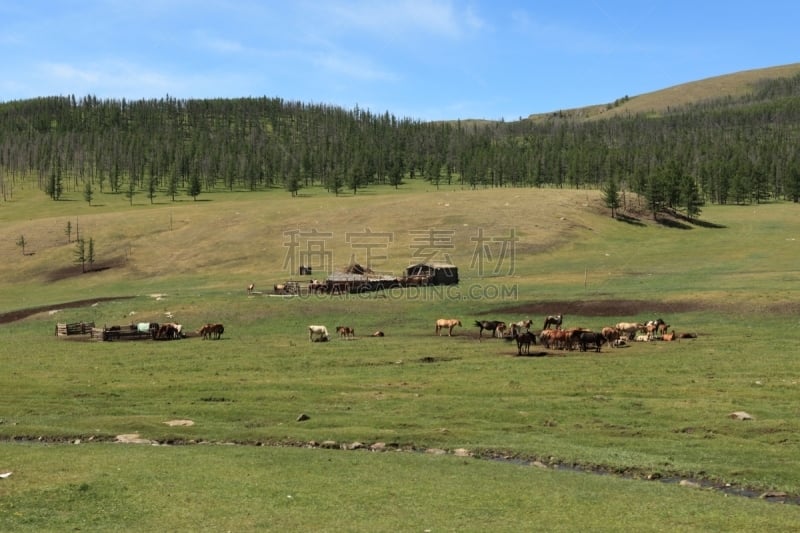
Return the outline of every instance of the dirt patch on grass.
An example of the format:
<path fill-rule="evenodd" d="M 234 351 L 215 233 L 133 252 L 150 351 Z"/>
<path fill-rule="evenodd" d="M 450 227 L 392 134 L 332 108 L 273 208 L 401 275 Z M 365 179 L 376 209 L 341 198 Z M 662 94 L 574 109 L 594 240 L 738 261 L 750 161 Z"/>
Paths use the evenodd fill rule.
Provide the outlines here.
<path fill-rule="evenodd" d="M 702 302 L 682 301 L 673 301 L 667 302 L 640 300 L 586 300 L 584 301 L 547 301 L 522 304 L 494 309 L 482 314 L 525 315 L 540 315 L 545 316 L 553 314 L 588 316 L 633 316 L 645 313 L 678 313 L 699 311 L 708 308 L 708 305 Z"/>
<path fill-rule="evenodd" d="M 81 300 L 69 302 L 39 306 L 16 310 L 0 313 L 0 324 L 12 322 L 23 319 L 38 313 L 62 309 L 86 307 L 99 302 L 121 300 L 135 298 L 132 296 L 118 296 L 116 297 L 105 297 Z"/>
<path fill-rule="evenodd" d="M 125 257 L 118 257 L 102 263 L 94 263 L 90 270 L 87 264 L 87 270 L 84 272 L 80 266 L 76 265 L 67 266 L 53 270 L 47 274 L 46 280 L 49 282 L 59 281 L 83 275 L 90 275 L 93 273 L 104 271 L 113 268 L 123 267 L 125 264 Z"/>

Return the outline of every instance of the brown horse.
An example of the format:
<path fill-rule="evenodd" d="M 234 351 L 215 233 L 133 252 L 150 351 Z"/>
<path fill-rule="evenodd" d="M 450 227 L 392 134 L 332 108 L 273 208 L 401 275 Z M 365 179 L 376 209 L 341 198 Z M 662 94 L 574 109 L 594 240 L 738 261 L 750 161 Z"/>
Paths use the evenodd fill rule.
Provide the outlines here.
<path fill-rule="evenodd" d="M 208 323 L 200 328 L 197 332 L 198 334 L 202 335 L 203 340 L 208 339 L 215 339 L 219 340 L 224 332 L 224 325 L 219 323 L 215 324 Z"/>
<path fill-rule="evenodd" d="M 350 337 L 350 338 L 354 337 L 355 333 L 354 332 L 354 328 L 347 326 L 337 326 L 336 331 L 341 337 L 346 338 Z"/>
<path fill-rule="evenodd" d="M 452 336 L 453 327 L 460 326 L 461 328 L 462 324 L 459 319 L 445 319 L 441 318 L 436 321 L 435 330 L 435 334 L 440 337 L 442 329 L 448 329 L 448 336 Z"/>

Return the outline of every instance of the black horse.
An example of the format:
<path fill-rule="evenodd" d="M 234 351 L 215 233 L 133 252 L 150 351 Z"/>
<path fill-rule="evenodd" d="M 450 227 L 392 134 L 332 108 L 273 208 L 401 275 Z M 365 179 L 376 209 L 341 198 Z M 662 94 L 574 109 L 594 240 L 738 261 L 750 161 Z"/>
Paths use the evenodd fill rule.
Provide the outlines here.
<path fill-rule="evenodd" d="M 524 332 L 526 333 L 516 333 L 514 337 L 517 343 L 518 349 L 518 355 L 530 354 L 530 345 L 532 344 L 537 345 L 535 334 L 529 331 Z"/>
<path fill-rule="evenodd" d="M 490 331 L 492 336 L 494 336 L 498 326 L 505 325 L 505 323 L 501 321 L 479 321 L 475 320 L 475 326 L 480 328 L 479 337 L 482 337 L 483 330 Z"/>
<path fill-rule="evenodd" d="M 548 329 L 550 325 L 555 326 L 555 329 L 560 329 L 563 321 L 563 314 L 553 315 L 546 317 L 544 324 L 543 329 Z"/>

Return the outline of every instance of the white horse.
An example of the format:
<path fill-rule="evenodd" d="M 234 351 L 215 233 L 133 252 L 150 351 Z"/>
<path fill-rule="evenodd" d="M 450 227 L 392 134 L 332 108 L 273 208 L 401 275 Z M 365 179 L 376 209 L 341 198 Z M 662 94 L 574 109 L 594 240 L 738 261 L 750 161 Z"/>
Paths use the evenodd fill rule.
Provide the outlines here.
<path fill-rule="evenodd" d="M 327 329 L 324 325 L 308 325 L 309 335 L 309 340 L 311 341 L 324 342 L 329 341 L 329 333 Z"/>

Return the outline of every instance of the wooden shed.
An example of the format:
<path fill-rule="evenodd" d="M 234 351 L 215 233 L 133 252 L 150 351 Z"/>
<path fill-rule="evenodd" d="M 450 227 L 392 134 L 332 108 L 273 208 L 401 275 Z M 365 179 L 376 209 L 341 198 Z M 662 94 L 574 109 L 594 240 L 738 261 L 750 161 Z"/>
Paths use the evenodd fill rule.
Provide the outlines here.
<path fill-rule="evenodd" d="M 433 262 L 431 263 L 419 263 L 408 266 L 405 272 L 405 279 L 410 280 L 418 279 L 427 281 L 423 284 L 440 285 L 449 285 L 458 284 L 459 280 L 458 275 L 458 270 L 456 266 L 448 263 Z"/>

